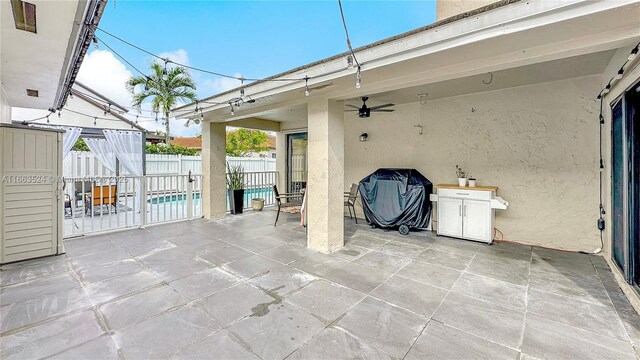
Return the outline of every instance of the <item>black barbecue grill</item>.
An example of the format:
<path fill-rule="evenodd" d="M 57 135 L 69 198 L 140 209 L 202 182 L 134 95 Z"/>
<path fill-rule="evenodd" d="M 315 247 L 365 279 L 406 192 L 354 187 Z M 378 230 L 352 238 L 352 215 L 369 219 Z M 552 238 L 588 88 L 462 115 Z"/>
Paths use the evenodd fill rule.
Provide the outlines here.
<path fill-rule="evenodd" d="M 411 229 L 427 228 L 431 214 L 431 203 L 429 198 L 433 188 L 432 183 L 418 171 L 414 169 L 379 169 L 360 181 L 359 188 L 365 217 L 370 226 L 388 229 L 398 229 L 402 235 L 407 235 Z"/>

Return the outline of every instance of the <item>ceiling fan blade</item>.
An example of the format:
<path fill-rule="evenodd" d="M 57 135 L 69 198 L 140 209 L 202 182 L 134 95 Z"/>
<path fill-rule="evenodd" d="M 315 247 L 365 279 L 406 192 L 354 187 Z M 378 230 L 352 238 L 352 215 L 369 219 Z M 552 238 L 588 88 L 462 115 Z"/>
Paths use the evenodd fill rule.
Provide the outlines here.
<path fill-rule="evenodd" d="M 360 107 L 354 105 L 348 104 L 347 104 L 344 106 L 350 107 L 355 109 L 359 109 Z"/>
<path fill-rule="evenodd" d="M 395 106 L 395 104 L 394 104 L 388 103 L 390 104 L 379 105 L 370 107 L 370 109 L 374 110 L 383 108 L 388 107 Z"/>
<path fill-rule="evenodd" d="M 371 109 L 372 112 L 393 112 L 396 110 L 392 109 Z"/>
<path fill-rule="evenodd" d="M 355 112 L 360 110 L 358 109 L 346 109 L 343 111 L 348 112 Z"/>

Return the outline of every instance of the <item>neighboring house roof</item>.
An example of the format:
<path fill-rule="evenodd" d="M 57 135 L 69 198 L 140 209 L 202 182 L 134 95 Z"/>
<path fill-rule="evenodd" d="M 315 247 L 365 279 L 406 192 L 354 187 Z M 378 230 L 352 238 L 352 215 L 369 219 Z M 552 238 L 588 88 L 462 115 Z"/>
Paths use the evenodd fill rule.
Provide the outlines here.
<path fill-rule="evenodd" d="M 176 145 L 198 150 L 202 149 L 202 141 L 201 137 L 177 137 L 172 140 L 172 145 Z"/>
<path fill-rule="evenodd" d="M 172 144 L 182 146 L 189 148 L 201 150 L 202 148 L 202 137 L 177 137 L 172 140 Z M 271 135 L 267 135 L 267 139 L 264 145 L 266 146 L 271 150 L 276 150 L 276 140 L 275 136 Z"/>
<path fill-rule="evenodd" d="M 144 128 L 123 116 L 118 113 L 118 108 L 122 114 L 128 112 L 128 110 L 120 105 L 112 101 L 105 96 L 85 85 L 78 82 L 76 82 L 71 90 L 72 94 L 97 108 L 102 111 L 106 111 L 105 105 L 96 99 L 102 99 L 113 106 L 109 114 L 115 118 L 129 124 L 133 128 L 143 131 L 147 131 Z M 87 94 L 88 92 L 92 94 Z"/>
<path fill-rule="evenodd" d="M 269 149 L 274 150 L 276 149 L 276 137 L 272 135 L 267 135 L 267 138 L 266 145 Z"/>
<path fill-rule="evenodd" d="M 78 81 L 77 80 L 72 88 L 72 93 L 76 96 L 93 98 L 95 100 L 101 100 L 122 112 L 128 112 L 128 109 L 95 90 L 88 86 Z"/>

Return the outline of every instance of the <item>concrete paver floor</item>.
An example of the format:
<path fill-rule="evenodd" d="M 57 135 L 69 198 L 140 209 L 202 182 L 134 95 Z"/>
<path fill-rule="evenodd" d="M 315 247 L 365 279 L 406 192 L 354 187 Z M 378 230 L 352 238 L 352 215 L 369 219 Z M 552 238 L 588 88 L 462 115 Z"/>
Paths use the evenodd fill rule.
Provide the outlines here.
<path fill-rule="evenodd" d="M 345 249 L 329 255 L 307 250 L 304 231 L 299 225 L 297 216 L 282 214 L 277 227 L 273 227 L 274 212 L 266 211 L 212 221 L 196 220 L 65 241 L 67 255 L 4 265 L 0 274 L 0 359 L 58 358 L 63 359 L 184 359 L 446 359 L 636 359 L 635 346 L 640 345 L 640 319 L 616 284 L 610 269 L 601 257 L 562 252 L 504 243 L 488 245 L 435 236 L 432 232 L 413 232 L 408 236 L 374 229 L 345 220 Z"/>

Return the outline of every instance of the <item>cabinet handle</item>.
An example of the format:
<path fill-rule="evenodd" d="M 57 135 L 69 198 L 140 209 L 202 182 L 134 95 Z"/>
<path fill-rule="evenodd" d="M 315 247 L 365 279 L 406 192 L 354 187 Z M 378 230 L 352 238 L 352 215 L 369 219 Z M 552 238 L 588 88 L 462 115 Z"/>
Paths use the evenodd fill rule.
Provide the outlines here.
<path fill-rule="evenodd" d="M 466 205 L 464 205 L 463 208 L 463 217 L 466 217 Z"/>
<path fill-rule="evenodd" d="M 469 193 L 457 193 L 459 192 L 455 193 L 458 195 L 469 195 Z"/>
<path fill-rule="evenodd" d="M 462 216 L 462 205 L 459 205 L 459 215 Z"/>

